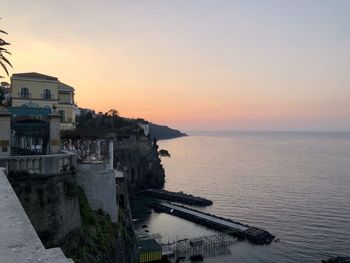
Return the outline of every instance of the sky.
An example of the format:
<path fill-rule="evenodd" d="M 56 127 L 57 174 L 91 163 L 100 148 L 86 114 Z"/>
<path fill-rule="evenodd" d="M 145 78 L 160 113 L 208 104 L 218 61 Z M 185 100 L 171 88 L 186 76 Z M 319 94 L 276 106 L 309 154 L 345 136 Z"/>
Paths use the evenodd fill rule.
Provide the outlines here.
<path fill-rule="evenodd" d="M 105 112 L 113 107 L 126 117 L 140 117 L 156 123 L 165 124 L 184 130 L 350 130 L 350 0 L 323 1 L 319 0 L 241 0 L 102 0 L 98 1 L 80 0 L 49 1 L 45 0 L 1 0 L 1 15 L 0 28 L 10 34 L 5 38 L 10 42 L 12 73 L 37 72 L 58 77 L 63 82 L 76 88 L 76 100 L 79 106 Z"/>

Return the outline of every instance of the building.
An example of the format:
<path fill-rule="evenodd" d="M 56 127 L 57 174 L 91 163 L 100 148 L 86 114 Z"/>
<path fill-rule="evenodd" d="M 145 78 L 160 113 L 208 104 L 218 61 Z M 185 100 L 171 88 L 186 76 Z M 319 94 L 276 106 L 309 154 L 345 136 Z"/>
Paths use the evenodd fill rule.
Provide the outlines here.
<path fill-rule="evenodd" d="M 148 122 L 147 124 L 145 123 L 139 123 L 139 127 L 143 129 L 145 136 L 148 136 L 150 131 L 150 128 Z"/>
<path fill-rule="evenodd" d="M 59 81 L 58 78 L 34 72 L 29 73 L 18 73 L 11 76 L 10 94 L 12 99 L 12 107 L 16 109 L 21 107 L 32 108 L 40 108 L 47 109 L 51 111 L 57 109 L 57 110 L 61 116 L 61 130 L 65 130 L 74 129 L 76 120 L 77 106 L 74 100 L 75 89 L 74 88 Z"/>
<path fill-rule="evenodd" d="M 155 261 L 160 261 L 162 258 L 162 249 L 155 239 L 151 238 L 144 238 L 137 241 L 137 245 L 139 253 L 139 262 L 142 263 L 150 262 Z"/>

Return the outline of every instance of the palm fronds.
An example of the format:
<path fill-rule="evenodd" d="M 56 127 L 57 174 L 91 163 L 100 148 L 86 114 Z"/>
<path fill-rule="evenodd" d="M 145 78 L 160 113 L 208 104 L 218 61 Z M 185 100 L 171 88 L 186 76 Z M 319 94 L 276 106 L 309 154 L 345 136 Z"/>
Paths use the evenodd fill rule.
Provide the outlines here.
<path fill-rule="evenodd" d="M 6 72 L 7 76 L 9 76 L 8 68 L 7 68 L 8 66 L 12 67 L 12 65 L 8 59 L 6 58 L 4 54 L 11 54 L 6 47 L 7 46 L 11 44 L 9 43 L 0 37 L 0 64 L 4 71 Z M 0 30 L 0 34 L 6 34 L 7 36 L 7 32 Z M 0 74 L 0 78 L 4 78 L 1 76 Z"/>

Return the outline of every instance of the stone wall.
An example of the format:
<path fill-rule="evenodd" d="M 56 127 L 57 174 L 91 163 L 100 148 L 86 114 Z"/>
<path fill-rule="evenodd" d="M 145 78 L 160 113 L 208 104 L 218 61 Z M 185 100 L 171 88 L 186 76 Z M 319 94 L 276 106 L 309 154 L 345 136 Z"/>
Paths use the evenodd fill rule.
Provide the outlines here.
<path fill-rule="evenodd" d="M 77 187 L 74 172 L 66 172 L 59 175 L 49 176 L 30 175 L 22 172 L 9 172 L 8 176 L 13 187 L 22 205 L 34 227 L 40 238 L 46 247 L 51 247 L 56 245 L 71 231 L 80 227 L 81 223 L 80 216 L 79 202 L 77 196 Z"/>
<path fill-rule="evenodd" d="M 77 177 L 77 182 L 83 189 L 90 205 L 92 209 L 96 211 L 100 209 L 106 213 L 110 215 L 112 222 L 117 222 L 118 214 L 117 199 L 116 188 L 115 175 L 115 171 L 109 169 L 109 163 L 87 163 L 85 164 L 81 164 L 78 166 Z"/>
<path fill-rule="evenodd" d="M 67 259 L 59 248 L 45 249 L 26 214 L 13 189 L 3 171 L 0 167 L 0 238 L 0 263 L 27 262 L 41 262 L 64 263 L 73 262 Z"/>

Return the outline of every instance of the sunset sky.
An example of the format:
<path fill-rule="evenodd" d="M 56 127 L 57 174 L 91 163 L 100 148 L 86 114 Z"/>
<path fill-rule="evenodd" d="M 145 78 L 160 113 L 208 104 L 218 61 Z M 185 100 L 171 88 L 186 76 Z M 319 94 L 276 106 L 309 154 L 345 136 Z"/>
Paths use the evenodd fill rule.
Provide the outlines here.
<path fill-rule="evenodd" d="M 141 117 L 156 123 L 166 124 L 184 130 L 350 130 L 350 0 L 320 1 L 290 0 L 260 1 L 208 0 L 62 0 L 58 1 L 38 0 L 15 1 L 11 0 L 2 0 L 0 28 L 8 32 L 7 40 L 12 43 L 10 49 L 13 54 L 10 58 L 14 66 L 10 73 L 35 72 L 56 76 L 62 81 L 76 88 L 76 99 L 80 107 L 87 107 L 101 112 L 115 107 L 123 117 Z"/>

